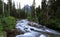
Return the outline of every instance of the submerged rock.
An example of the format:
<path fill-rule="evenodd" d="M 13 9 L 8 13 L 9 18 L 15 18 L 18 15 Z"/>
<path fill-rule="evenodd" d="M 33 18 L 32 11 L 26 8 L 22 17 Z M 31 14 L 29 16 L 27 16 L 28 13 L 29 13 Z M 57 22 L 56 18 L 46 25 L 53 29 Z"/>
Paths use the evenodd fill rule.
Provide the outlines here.
<path fill-rule="evenodd" d="M 47 36 L 43 34 L 42 34 L 38 37 L 49 37 Z"/>

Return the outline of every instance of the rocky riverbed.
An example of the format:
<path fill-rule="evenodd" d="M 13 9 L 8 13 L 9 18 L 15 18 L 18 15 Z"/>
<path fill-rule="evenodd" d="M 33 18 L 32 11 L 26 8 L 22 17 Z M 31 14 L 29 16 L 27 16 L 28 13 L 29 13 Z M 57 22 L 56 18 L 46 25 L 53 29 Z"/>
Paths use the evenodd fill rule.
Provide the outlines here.
<path fill-rule="evenodd" d="M 26 19 L 21 19 L 23 20 L 18 20 L 16 23 L 16 24 L 15 28 L 20 31 L 24 33 L 25 34 L 16 35 L 16 37 L 60 37 L 60 33 L 51 29 L 48 28 L 37 23 L 29 21 Z"/>

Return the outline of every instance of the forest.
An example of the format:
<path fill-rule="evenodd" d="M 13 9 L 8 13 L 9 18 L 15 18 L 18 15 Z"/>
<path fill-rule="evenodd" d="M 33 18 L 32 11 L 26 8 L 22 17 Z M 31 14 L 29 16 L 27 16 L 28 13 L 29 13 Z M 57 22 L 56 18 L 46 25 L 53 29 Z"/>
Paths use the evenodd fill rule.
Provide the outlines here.
<path fill-rule="evenodd" d="M 28 20 L 36 22 L 42 25 L 54 30 L 59 31 L 60 31 L 60 0 L 49 0 L 47 3 L 46 0 L 42 0 L 41 4 L 41 8 L 40 9 L 40 4 L 36 9 L 35 6 L 35 1 L 33 1 L 33 4 L 31 6 L 27 5 L 23 7 L 25 8 L 21 9 L 20 4 L 19 2 L 19 8 L 17 10 L 15 7 L 15 2 L 12 3 L 12 0 L 8 0 L 8 1 L 7 5 L 5 2 L 4 5 L 4 12 L 3 10 L 3 6 L 1 5 L 3 5 L 1 0 L 0 1 L 0 32 L 1 32 L 7 28 L 12 29 L 13 29 L 15 24 L 16 24 L 16 20 L 19 19 L 19 20 L 22 19 L 28 19 Z"/>

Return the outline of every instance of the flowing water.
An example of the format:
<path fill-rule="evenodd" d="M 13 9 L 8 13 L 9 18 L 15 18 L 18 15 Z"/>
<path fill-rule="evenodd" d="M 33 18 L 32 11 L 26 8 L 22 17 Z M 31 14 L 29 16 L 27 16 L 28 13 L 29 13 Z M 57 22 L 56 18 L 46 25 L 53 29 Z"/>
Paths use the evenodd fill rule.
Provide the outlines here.
<path fill-rule="evenodd" d="M 25 33 L 24 34 L 16 35 L 16 37 L 60 37 L 60 33 L 51 29 L 48 28 L 44 26 L 40 25 L 37 23 L 28 21 L 27 19 L 21 19 L 23 20 L 18 20 L 15 27 L 16 29 L 21 31 Z M 39 29 L 38 27 L 39 25 Z"/>

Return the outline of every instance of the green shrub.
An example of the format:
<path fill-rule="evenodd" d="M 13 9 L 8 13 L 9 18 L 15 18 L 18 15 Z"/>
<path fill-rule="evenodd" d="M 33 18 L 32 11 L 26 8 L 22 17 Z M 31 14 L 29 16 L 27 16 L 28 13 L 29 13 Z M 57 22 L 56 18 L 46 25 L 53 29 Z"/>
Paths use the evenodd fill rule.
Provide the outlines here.
<path fill-rule="evenodd" d="M 5 17 L 4 19 L 6 23 L 6 26 L 7 24 L 10 29 L 14 28 L 15 22 L 16 22 L 15 18 L 10 16 L 11 17 Z"/>
<path fill-rule="evenodd" d="M 3 20 L 0 20 L 0 31 L 2 31 L 2 29 L 9 28 L 9 29 L 13 29 L 16 21 L 14 17 L 10 16 L 11 17 L 5 17 L 1 19 Z"/>
<path fill-rule="evenodd" d="M 45 20 L 41 20 L 40 22 L 41 24 L 46 26 L 52 29 L 60 31 L 60 19 L 48 19 L 47 21 Z"/>

